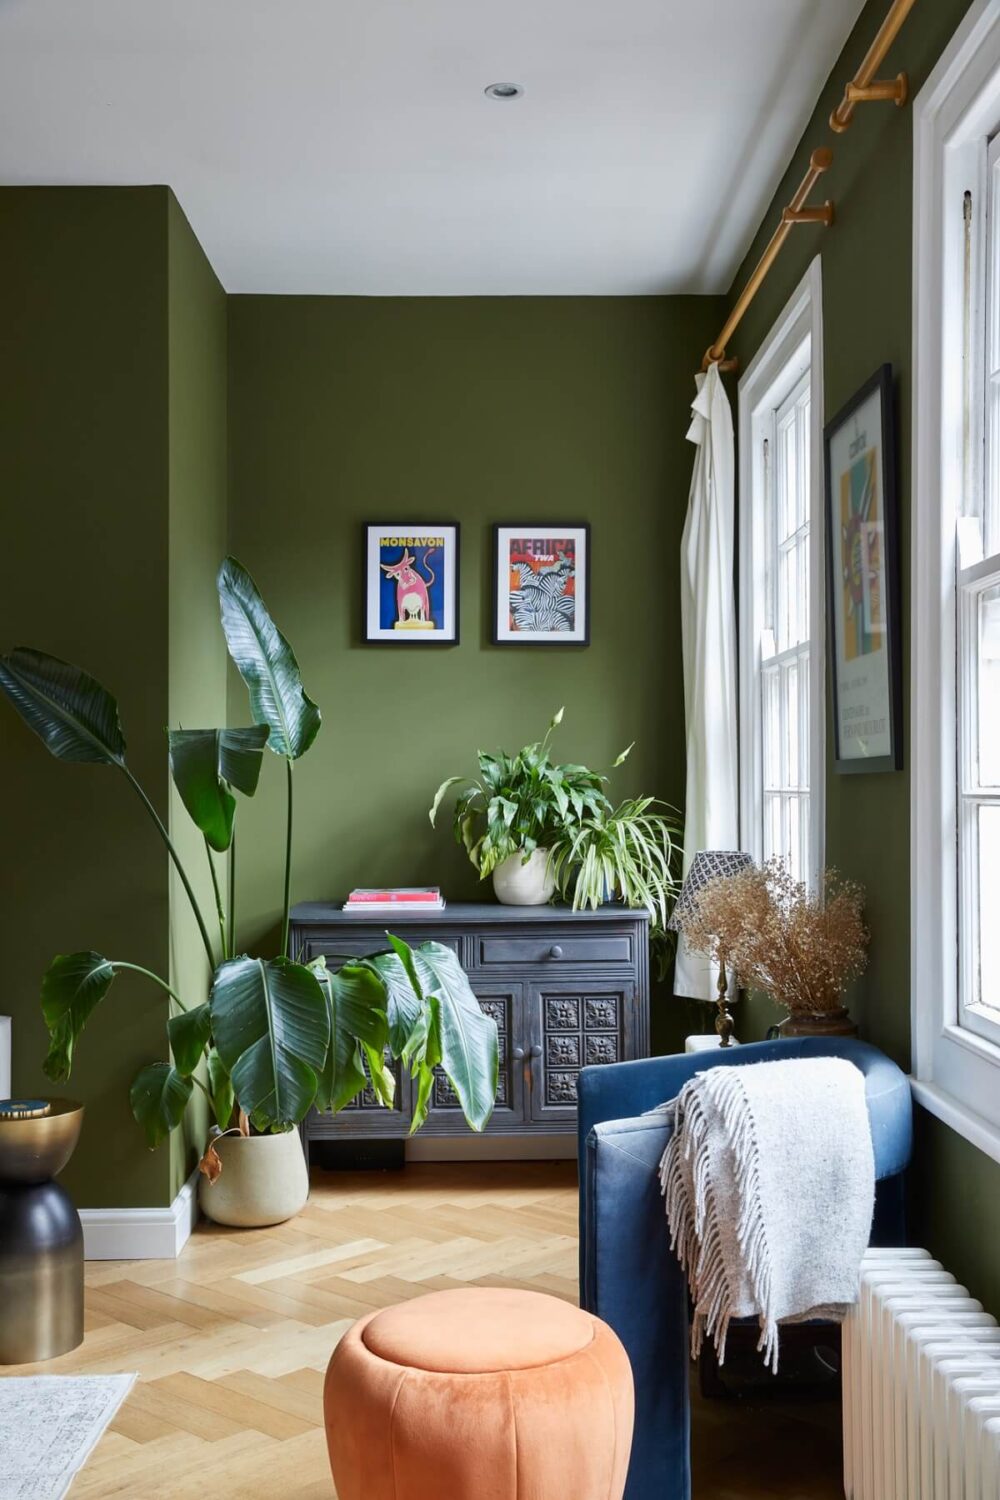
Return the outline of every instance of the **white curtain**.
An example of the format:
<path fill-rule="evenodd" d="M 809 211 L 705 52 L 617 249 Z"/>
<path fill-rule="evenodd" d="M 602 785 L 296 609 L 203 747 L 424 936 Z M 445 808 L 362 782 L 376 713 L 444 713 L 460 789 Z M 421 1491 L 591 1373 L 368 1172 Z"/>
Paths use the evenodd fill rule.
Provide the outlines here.
<path fill-rule="evenodd" d="M 696 446 L 688 509 L 681 547 L 681 606 L 687 758 L 684 860 L 685 876 L 696 851 L 739 848 L 736 677 L 737 672 L 734 593 L 734 446 L 732 413 L 716 364 L 705 374 L 696 375 L 697 393 L 687 436 Z M 676 994 L 706 1000 L 715 1000 L 715 978 L 708 961 L 688 952 L 682 937 L 678 946 L 674 988 Z"/>

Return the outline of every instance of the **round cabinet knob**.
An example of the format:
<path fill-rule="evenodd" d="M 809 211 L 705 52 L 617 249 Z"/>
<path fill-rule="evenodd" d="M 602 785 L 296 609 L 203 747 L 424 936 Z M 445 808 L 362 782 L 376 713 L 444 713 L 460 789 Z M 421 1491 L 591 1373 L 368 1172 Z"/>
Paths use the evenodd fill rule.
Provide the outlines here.
<path fill-rule="evenodd" d="M 558 944 L 554 944 L 550 949 L 550 957 L 553 959 L 560 959 L 563 955 L 563 950 L 562 946 Z"/>
<path fill-rule="evenodd" d="M 525 1055 L 524 1047 L 515 1047 L 513 1050 L 512 1055 L 514 1059 L 519 1061 L 523 1059 Z"/>
<path fill-rule="evenodd" d="M 540 1044 L 534 1044 L 530 1049 L 530 1054 L 532 1058 L 537 1058 L 541 1056 L 543 1049 Z"/>

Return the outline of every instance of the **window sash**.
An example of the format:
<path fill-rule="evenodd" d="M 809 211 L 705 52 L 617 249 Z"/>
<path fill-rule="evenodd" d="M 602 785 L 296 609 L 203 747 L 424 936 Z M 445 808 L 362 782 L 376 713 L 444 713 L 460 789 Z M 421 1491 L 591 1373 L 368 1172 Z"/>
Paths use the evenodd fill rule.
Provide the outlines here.
<path fill-rule="evenodd" d="M 983 901 L 994 896 L 984 885 L 984 810 L 1000 807 L 1000 784 L 984 785 L 981 762 L 984 674 L 981 668 L 982 605 L 985 595 L 1000 582 L 1000 393 L 1000 134 L 980 143 L 976 189 L 966 189 L 964 216 L 966 247 L 964 356 L 970 373 L 966 394 L 966 443 L 983 454 L 982 466 L 965 461 L 965 491 L 956 505 L 956 572 L 953 594 L 956 628 L 955 706 L 957 726 L 956 785 L 958 1026 L 1000 1045 L 1000 977 L 990 955 L 991 927 L 982 920 Z"/>
<path fill-rule="evenodd" d="M 761 741 L 760 824 L 758 832 L 762 858 L 785 858 L 796 879 L 810 878 L 810 609 L 810 493 L 809 430 L 812 372 L 808 369 L 786 385 L 786 392 L 764 415 L 759 428 L 764 453 L 762 497 L 766 517 L 762 561 L 765 628 L 761 635 L 757 691 Z"/>
<path fill-rule="evenodd" d="M 795 850 L 800 871 L 811 887 L 822 867 L 825 793 L 825 630 L 822 503 L 822 412 L 823 406 L 822 271 L 817 255 L 742 376 L 739 387 L 739 645 L 741 846 L 758 861 L 773 851 Z M 803 676 L 803 693 L 785 704 L 798 703 L 799 770 L 776 763 L 765 778 L 764 752 L 772 756 L 789 737 L 782 733 L 779 706 L 765 747 L 764 691 L 776 670 L 807 655 L 809 692 Z M 789 593 L 801 600 L 808 589 L 809 608 L 796 614 L 787 608 Z M 783 452 L 779 452 L 778 420 L 789 436 Z M 775 560 L 785 558 L 783 585 Z M 800 562 L 806 574 L 800 585 L 796 567 Z M 787 463 L 784 476 L 777 473 L 781 458 Z"/>
<path fill-rule="evenodd" d="M 957 779 L 959 1024 L 985 1039 L 1000 1043 L 1000 973 L 994 960 L 991 924 L 983 922 L 984 904 L 1000 912 L 992 886 L 984 889 L 982 835 L 984 810 L 993 809 L 1000 818 L 1000 777 L 989 783 L 982 776 L 982 607 L 985 595 L 1000 588 L 1000 553 L 959 572 L 956 590 L 957 630 L 957 702 L 958 732 Z"/>

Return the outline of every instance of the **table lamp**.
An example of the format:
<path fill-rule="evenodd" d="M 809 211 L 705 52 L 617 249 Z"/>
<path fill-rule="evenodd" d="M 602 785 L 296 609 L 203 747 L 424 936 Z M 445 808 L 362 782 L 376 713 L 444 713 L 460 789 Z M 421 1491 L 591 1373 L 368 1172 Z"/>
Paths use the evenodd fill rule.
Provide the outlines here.
<path fill-rule="evenodd" d="M 752 857 L 745 852 L 729 850 L 706 850 L 695 853 L 667 926 L 683 935 L 685 919 L 693 910 L 699 893 L 712 881 L 739 874 L 755 865 Z M 722 1048 L 731 1045 L 735 1024 L 728 1008 L 727 997 L 728 982 L 726 968 L 726 955 L 720 948 L 717 957 L 719 972 L 717 987 L 717 1014 L 715 1026 Z"/>

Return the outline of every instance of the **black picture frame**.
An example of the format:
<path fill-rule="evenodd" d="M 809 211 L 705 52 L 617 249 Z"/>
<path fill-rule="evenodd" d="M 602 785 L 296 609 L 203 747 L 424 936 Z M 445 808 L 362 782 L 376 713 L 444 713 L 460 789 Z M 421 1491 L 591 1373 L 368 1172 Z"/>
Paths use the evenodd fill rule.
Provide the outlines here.
<path fill-rule="evenodd" d="M 835 770 L 843 775 L 900 771 L 903 764 L 901 633 L 901 576 L 893 377 L 891 364 L 882 364 L 824 428 L 824 490 L 828 648 L 833 712 Z M 877 436 L 868 430 L 877 416 Z"/>
<path fill-rule="evenodd" d="M 454 521 L 439 523 L 403 523 L 365 522 L 362 527 L 362 558 L 361 639 L 366 644 L 377 644 L 408 649 L 419 647 L 448 647 L 460 644 L 461 525 Z M 451 563 L 442 576 L 443 627 L 440 631 L 413 625 L 388 627 L 378 623 L 380 616 L 380 596 L 383 566 L 380 559 L 379 544 L 391 537 L 407 538 L 416 549 L 425 544 L 421 539 L 442 538 L 450 553 Z M 426 587 L 428 568 L 418 555 L 416 572 Z"/>
<path fill-rule="evenodd" d="M 492 529 L 493 553 L 493 582 L 491 608 L 491 641 L 497 646 L 574 649 L 588 647 L 591 641 L 592 594 L 591 589 L 591 529 L 589 521 L 542 523 L 533 521 L 529 523 L 511 522 L 494 523 Z M 574 631 L 529 632 L 513 629 L 501 623 L 510 611 L 510 562 L 509 543 L 512 538 L 541 542 L 548 540 L 567 540 L 573 537 L 577 558 L 582 541 L 583 567 L 574 572 L 574 597 L 577 601 L 576 611 L 582 615 L 582 625 L 574 624 Z M 581 581 L 583 593 L 581 610 L 579 592 Z M 506 554 L 501 561 L 502 548 Z"/>

